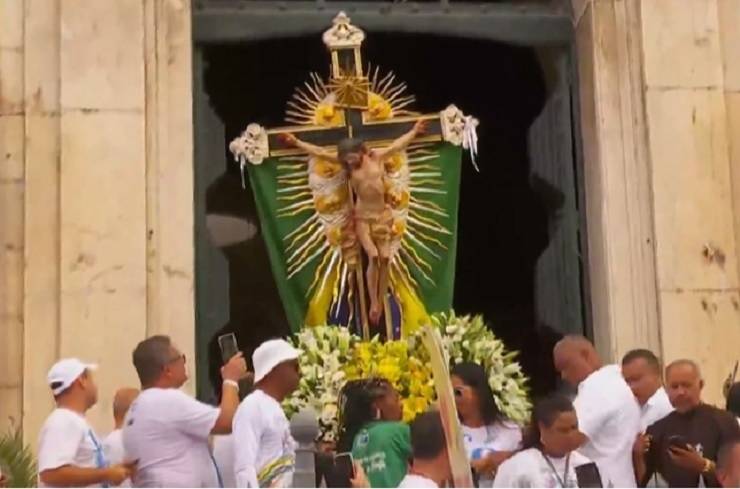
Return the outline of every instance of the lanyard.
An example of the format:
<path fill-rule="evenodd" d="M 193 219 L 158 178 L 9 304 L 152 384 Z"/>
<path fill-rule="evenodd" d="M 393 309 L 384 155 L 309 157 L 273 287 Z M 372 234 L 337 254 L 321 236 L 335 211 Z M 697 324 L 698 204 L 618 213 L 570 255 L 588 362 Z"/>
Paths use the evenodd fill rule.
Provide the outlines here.
<path fill-rule="evenodd" d="M 570 453 L 566 456 L 565 466 L 562 479 L 556 470 L 552 462 L 549 458 L 545 453 L 541 451 L 541 453 L 546 462 L 556 478 L 561 488 L 569 487 L 566 484 L 568 472 L 569 471 Z"/>
<path fill-rule="evenodd" d="M 92 430 L 88 430 L 88 435 L 90 438 L 94 447 L 94 454 L 96 467 L 99 469 L 105 468 L 109 465 L 105 457 L 103 449 Z M 102 483 L 101 486 L 105 488 L 110 487 L 108 483 Z"/>
<path fill-rule="evenodd" d="M 218 487 L 220 488 L 224 488 L 224 484 L 220 470 L 214 456 L 212 452 L 209 451 L 209 454 L 214 467 L 218 483 Z"/>

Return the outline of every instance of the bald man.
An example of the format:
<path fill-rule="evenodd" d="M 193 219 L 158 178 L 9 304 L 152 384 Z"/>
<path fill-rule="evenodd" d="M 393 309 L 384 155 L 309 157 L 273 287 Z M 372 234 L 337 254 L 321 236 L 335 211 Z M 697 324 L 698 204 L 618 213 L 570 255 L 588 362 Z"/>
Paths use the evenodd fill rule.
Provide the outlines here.
<path fill-rule="evenodd" d="M 603 366 L 600 358 L 591 342 L 581 336 L 566 336 L 554 346 L 554 364 L 564 380 L 578 389 L 578 393 L 574 402 L 583 444 L 579 451 L 596 463 L 602 476 L 604 487 L 636 487 L 635 475 L 632 461 L 632 448 L 635 440 L 640 431 L 640 408 L 632 392 L 624 379 L 618 366 L 614 365 Z"/>
<path fill-rule="evenodd" d="M 139 394 L 139 390 L 135 388 L 121 388 L 115 394 L 113 404 L 113 412 L 115 429 L 105 438 L 102 445 L 108 461 L 114 464 L 123 463 L 126 457 L 123 445 L 122 432 L 125 417 L 131 405 Z M 126 479 L 119 487 L 131 487 L 131 483 L 130 479 Z"/>
<path fill-rule="evenodd" d="M 665 383 L 666 391 L 675 411 L 649 427 L 642 445 L 635 450 L 635 464 L 637 477 L 643 483 L 647 483 L 654 474 L 658 474 L 668 483 L 669 487 L 697 487 L 701 481 L 705 487 L 721 487 L 714 469 L 720 447 L 740 436 L 740 428 L 731 414 L 702 402 L 701 394 L 704 384 L 699 367 L 692 360 L 678 360 L 667 366 L 665 372 Z"/>

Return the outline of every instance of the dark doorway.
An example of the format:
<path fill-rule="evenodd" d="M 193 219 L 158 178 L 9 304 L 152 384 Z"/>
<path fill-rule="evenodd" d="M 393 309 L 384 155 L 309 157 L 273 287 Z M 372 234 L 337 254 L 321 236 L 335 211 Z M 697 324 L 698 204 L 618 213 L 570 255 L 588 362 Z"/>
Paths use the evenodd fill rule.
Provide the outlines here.
<path fill-rule="evenodd" d="M 463 162 L 455 300 L 457 314 L 481 313 L 509 348 L 519 350 L 525 371 L 532 379 L 533 394 L 541 394 L 554 388 L 556 379 L 550 358 L 551 346 L 559 336 L 558 326 L 539 324 L 535 301 L 535 268 L 553 233 L 553 222 L 565 199 L 564 191 L 542 179 L 532 178 L 530 128 L 548 101 L 547 75 L 534 49 L 494 42 L 426 35 L 372 33 L 363 44 L 364 59 L 396 73 L 417 97 L 416 109 L 425 112 L 441 111 L 450 102 L 479 118 L 479 166 L 482 172 L 477 173 L 466 157 Z M 232 216 L 242 223 L 246 239 L 220 247 L 227 264 L 221 273 L 228 277 L 227 303 L 229 316 L 221 315 L 221 324 L 205 324 L 205 332 L 236 332 L 241 346 L 248 355 L 263 339 L 288 333 L 288 328 L 259 232 L 252 236 L 250 225 L 259 225 L 250 188 L 242 189 L 238 167 L 227 153 L 228 142 L 254 120 L 267 127 L 283 125 L 284 108 L 295 87 L 302 84 L 313 70 L 325 75 L 328 68 L 328 56 L 318 34 L 307 37 L 277 39 L 234 45 L 212 45 L 202 48 L 203 88 L 210 108 L 223 126 L 220 151 L 205 159 L 201 150 L 195 164 L 209 166 L 212 177 L 203 190 L 206 205 L 199 211 L 209 216 Z M 199 296 L 219 289 L 210 286 L 217 278 L 198 266 Z M 215 380 L 220 359 L 214 340 L 208 350 L 210 369 Z M 199 327 L 219 316 L 199 313 Z M 207 398 L 203 382 L 199 382 L 199 395 Z M 572 153 L 567 164 L 573 165 Z"/>

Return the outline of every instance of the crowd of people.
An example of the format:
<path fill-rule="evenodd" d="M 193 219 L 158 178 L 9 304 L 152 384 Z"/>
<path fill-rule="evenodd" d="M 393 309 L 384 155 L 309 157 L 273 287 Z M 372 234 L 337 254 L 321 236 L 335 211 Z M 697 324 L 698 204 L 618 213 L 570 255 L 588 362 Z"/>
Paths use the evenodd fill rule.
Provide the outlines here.
<path fill-rule="evenodd" d="M 675 360 L 663 369 L 658 358 L 649 350 L 634 350 L 626 354 L 619 365 L 603 365 L 593 345 L 583 337 L 567 336 L 556 344 L 552 358 L 563 380 L 578 390 L 574 397 L 556 394 L 535 401 L 529 426 L 520 426 L 505 417 L 499 409 L 484 369 L 473 362 L 452 365 L 451 380 L 471 473 L 477 487 L 740 487 L 740 382 L 728 388 L 726 410 L 702 402 L 703 380 L 699 366 L 691 360 Z M 297 448 L 281 403 L 300 385 L 299 351 L 280 338 L 264 342 L 253 353 L 254 372 L 249 372 L 241 352 L 226 361 L 221 370 L 223 382 L 219 407 L 199 402 L 179 389 L 187 380 L 186 358 L 167 336 L 154 336 L 139 343 L 131 355 L 141 388 L 121 388 L 113 401 L 115 430 L 101 439 L 86 421 L 86 413 L 97 401 L 96 366 L 76 359 L 63 359 L 50 368 L 47 379 L 57 405 L 40 432 L 38 460 L 39 487 L 95 486 L 176 487 L 291 487 Z M 409 424 L 402 422 L 402 400 L 392 384 L 382 377 L 347 381 L 339 396 L 339 436 L 336 444 L 323 444 L 316 454 L 317 484 L 334 487 L 445 487 L 453 477 L 441 415 L 432 408 Z M 247 393 L 243 381 L 249 377 L 253 381 Z"/>

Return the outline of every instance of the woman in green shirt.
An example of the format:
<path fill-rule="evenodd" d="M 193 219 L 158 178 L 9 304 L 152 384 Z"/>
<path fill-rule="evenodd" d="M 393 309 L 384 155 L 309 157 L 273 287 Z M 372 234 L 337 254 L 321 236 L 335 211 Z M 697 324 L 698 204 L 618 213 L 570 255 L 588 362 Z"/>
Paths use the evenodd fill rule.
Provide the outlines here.
<path fill-rule="evenodd" d="M 340 435 L 336 450 L 341 453 L 351 451 L 354 460 L 361 463 L 372 488 L 396 488 L 407 473 L 409 461 L 412 456 L 409 426 L 402 422 L 402 407 L 399 394 L 387 380 L 380 378 L 373 378 L 351 381 L 346 384 L 340 395 Z"/>

